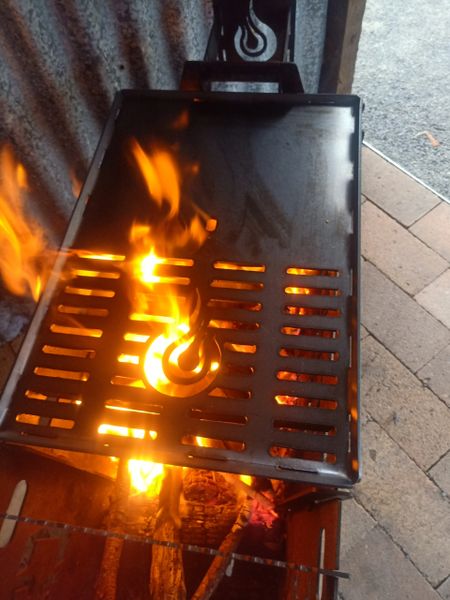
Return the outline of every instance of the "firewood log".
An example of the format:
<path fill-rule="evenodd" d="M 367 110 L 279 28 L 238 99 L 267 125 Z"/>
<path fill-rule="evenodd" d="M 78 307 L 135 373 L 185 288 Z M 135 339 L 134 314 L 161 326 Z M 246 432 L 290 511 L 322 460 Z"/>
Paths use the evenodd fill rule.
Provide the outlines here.
<path fill-rule="evenodd" d="M 186 600 L 186 595 L 182 555 L 182 551 L 179 547 L 173 548 L 154 544 L 152 551 L 152 556 L 150 572 L 150 593 L 152 600 Z M 180 544 L 180 527 L 181 521 L 179 513 L 179 505 L 182 487 L 182 469 L 175 467 L 167 467 L 160 494 L 160 503 L 157 515 L 154 536 L 158 540 Z"/>

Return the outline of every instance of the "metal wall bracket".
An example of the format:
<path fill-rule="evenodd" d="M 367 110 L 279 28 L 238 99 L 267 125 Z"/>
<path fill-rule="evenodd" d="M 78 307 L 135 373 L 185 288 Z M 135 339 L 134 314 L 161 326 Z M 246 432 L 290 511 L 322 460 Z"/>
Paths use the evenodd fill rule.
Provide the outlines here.
<path fill-rule="evenodd" d="M 214 14 L 214 22 L 204 59 L 208 61 L 215 60 L 230 62 L 290 62 L 294 60 L 295 31 L 295 18 L 296 0 L 238 0 L 213 0 Z"/>
<path fill-rule="evenodd" d="M 242 82 L 276 84 L 276 92 L 291 93 L 300 93 L 304 92 L 298 68 L 294 63 L 277 63 L 273 62 L 265 63 L 232 63 L 217 61 L 213 62 L 199 61 L 187 61 L 184 66 L 180 88 L 184 91 L 214 91 L 213 84 L 219 82 L 238 83 Z"/>
<path fill-rule="evenodd" d="M 276 84 L 276 92 L 303 93 L 303 87 L 298 69 L 294 62 L 296 0 L 225 0 L 213 0 L 214 20 L 203 62 L 185 62 L 181 85 L 182 90 L 210 91 L 214 82 L 240 83 L 238 82 Z"/>

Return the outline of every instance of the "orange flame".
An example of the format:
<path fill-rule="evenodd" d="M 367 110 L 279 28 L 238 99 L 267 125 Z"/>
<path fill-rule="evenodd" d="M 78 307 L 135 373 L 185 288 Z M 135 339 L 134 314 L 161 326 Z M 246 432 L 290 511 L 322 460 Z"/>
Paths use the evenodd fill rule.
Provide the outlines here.
<path fill-rule="evenodd" d="M 43 283 L 43 271 L 42 258 L 47 249 L 44 235 L 42 230 L 33 220 L 26 216 L 25 205 L 25 195 L 28 190 L 27 177 L 26 172 L 22 164 L 16 162 L 10 149 L 6 146 L 0 152 L 0 275 L 9 291 L 16 295 L 23 296 L 30 295 L 36 302 L 41 294 Z"/>
<path fill-rule="evenodd" d="M 191 396 L 207 388 L 216 376 L 220 362 L 220 351 L 215 341 L 207 339 L 206 328 L 199 320 L 201 302 L 197 291 L 193 293 L 189 277 L 160 275 L 163 265 L 182 266 L 192 266 L 193 260 L 170 258 L 173 252 L 199 248 L 207 238 L 209 218 L 201 209 L 191 202 L 183 200 L 183 216 L 179 215 L 182 202 L 182 181 L 181 172 L 171 153 L 159 148 L 147 153 L 134 138 L 131 143 L 131 150 L 141 177 L 145 184 L 149 199 L 158 209 L 151 225 L 146 223 L 133 223 L 129 237 L 135 257 L 132 263 L 132 275 L 136 284 L 133 290 L 133 314 L 147 322 L 146 315 L 161 312 L 159 316 L 150 320 L 165 325 L 152 335 L 145 357 L 141 362 L 148 383 L 155 389 L 166 395 L 181 397 Z M 192 176 L 199 172 L 197 167 L 184 169 Z M 184 296 L 179 290 L 179 286 L 186 286 Z M 158 295 L 158 285 L 164 285 L 163 291 Z"/>
<path fill-rule="evenodd" d="M 161 256 L 168 255 L 177 249 L 198 248 L 205 242 L 208 234 L 208 215 L 191 201 L 182 200 L 182 175 L 170 151 L 158 148 L 147 153 L 136 139 L 131 140 L 131 152 L 138 170 L 139 174 L 145 185 L 149 200 L 158 208 L 158 214 L 152 226 L 144 223 L 135 223 L 132 227 L 130 234 L 130 240 L 141 255 L 147 254 L 153 250 Z M 185 167 L 184 174 L 192 176 L 198 174 L 198 165 Z M 183 202 L 184 215 L 180 219 L 180 209 Z"/>
<path fill-rule="evenodd" d="M 196 320 L 199 313 L 199 305 L 193 312 L 188 314 L 180 309 L 180 305 L 171 298 L 171 314 L 172 322 L 166 324 L 164 332 L 152 340 L 148 348 L 143 364 L 145 375 L 148 381 L 153 388 L 169 396 L 186 397 L 194 395 L 206 389 L 215 378 L 220 365 L 220 351 L 215 341 L 206 341 L 200 338 L 201 334 L 195 332 Z M 169 370 L 172 375 L 168 374 Z M 175 383 L 172 378 L 176 379 Z"/>
<path fill-rule="evenodd" d="M 69 174 L 71 185 L 72 194 L 77 200 L 81 192 L 82 187 L 82 183 L 79 178 L 78 178 L 74 169 L 70 169 Z"/>
<path fill-rule="evenodd" d="M 169 207 L 168 220 L 174 217 L 179 213 L 180 197 L 179 174 L 173 161 L 169 153 L 161 150 L 157 150 L 151 155 L 147 154 L 137 140 L 132 139 L 132 153 L 143 177 L 146 184 L 149 195 L 160 208 L 165 201 Z"/>

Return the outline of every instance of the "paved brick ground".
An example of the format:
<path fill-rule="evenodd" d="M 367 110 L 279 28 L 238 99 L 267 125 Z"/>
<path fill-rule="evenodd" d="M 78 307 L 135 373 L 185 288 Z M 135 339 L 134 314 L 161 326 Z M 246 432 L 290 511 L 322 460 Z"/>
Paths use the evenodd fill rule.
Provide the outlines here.
<path fill-rule="evenodd" d="M 363 480 L 355 489 L 355 498 L 344 505 L 341 556 L 341 568 L 352 572 L 352 580 L 341 585 L 340 597 L 344 600 L 450 600 L 450 251 L 450 206 L 366 147 L 363 152 L 363 194 L 365 199 L 362 210 L 363 286 L 362 344 L 363 462 Z"/>
<path fill-rule="evenodd" d="M 355 488 L 355 498 L 344 503 L 341 557 L 341 569 L 352 572 L 352 581 L 342 583 L 340 597 L 345 600 L 450 600 L 450 248 L 450 207 L 369 149 L 364 149 L 363 156 L 363 303 L 362 352 L 363 360 L 362 399 L 363 481 Z M 0 349 L 0 389 L 12 363 L 19 344 L 19 340 Z"/>

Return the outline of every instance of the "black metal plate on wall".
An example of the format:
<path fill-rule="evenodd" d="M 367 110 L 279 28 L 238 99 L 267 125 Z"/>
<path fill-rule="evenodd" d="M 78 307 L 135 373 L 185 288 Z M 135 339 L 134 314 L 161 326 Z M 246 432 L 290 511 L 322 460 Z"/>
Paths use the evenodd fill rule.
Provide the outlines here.
<path fill-rule="evenodd" d="M 357 97 L 124 91 L 118 95 L 53 271 L 0 402 L 1 439 L 113 455 L 129 453 L 161 462 L 340 486 L 354 484 L 359 474 L 358 423 L 358 352 L 360 101 Z M 212 386 L 196 396 L 175 399 L 149 388 L 142 376 L 142 366 L 117 363 L 120 352 L 143 356 L 147 340 L 159 330 L 142 321 L 130 320 L 129 281 L 123 268 L 129 249 L 129 230 L 134 220 L 152 222 L 153 209 L 127 157 L 131 135 L 146 144 L 159 143 L 174 150 L 182 163 L 193 162 L 200 165 L 199 173 L 184 192 L 217 222 L 217 228 L 198 251 L 184 254 L 194 265 L 165 265 L 165 276 L 187 278 L 197 287 L 222 354 L 222 365 Z M 100 423 L 137 430 L 139 438 L 98 434 Z M 116 254 L 108 264 L 73 249 Z M 198 447 L 196 436 L 216 440 L 215 447 Z M 67 355 L 48 354 L 48 347 L 68 348 Z M 73 293 L 73 289 L 107 290 L 87 294 Z M 182 129 L 176 126 L 182 113 L 188 116 Z M 88 269 L 98 272 L 98 277 L 85 276 Z M 219 263 L 233 264 L 231 271 Z M 87 336 L 76 329 L 92 331 Z"/>

